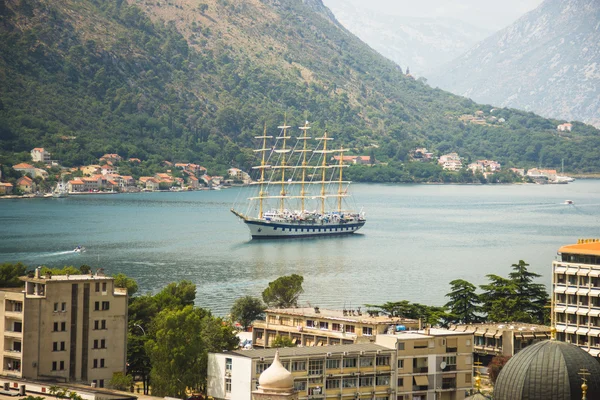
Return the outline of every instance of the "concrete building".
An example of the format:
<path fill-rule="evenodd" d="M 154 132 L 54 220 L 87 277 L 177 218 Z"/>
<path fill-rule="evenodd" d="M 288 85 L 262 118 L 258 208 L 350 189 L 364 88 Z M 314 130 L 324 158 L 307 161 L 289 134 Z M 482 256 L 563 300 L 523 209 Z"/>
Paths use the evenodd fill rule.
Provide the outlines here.
<path fill-rule="evenodd" d="M 306 308 L 268 309 L 264 312 L 267 318 L 263 321 L 255 321 L 253 325 L 253 346 L 258 347 L 269 347 L 277 335 L 290 337 L 297 345 L 308 346 L 319 346 L 345 344 L 350 344 L 358 342 L 373 342 L 376 335 L 387 333 L 391 330 L 410 330 L 419 328 L 419 321 L 398 317 L 381 316 L 377 313 L 364 313 L 359 310 L 337 310 L 321 309 L 317 307 L 309 307 Z"/>
<path fill-rule="evenodd" d="M 552 289 L 552 320 L 557 332 L 557 340 L 575 344 L 596 358 L 600 355 L 600 239 L 580 239 L 577 244 L 563 246 L 558 251 L 558 259 L 553 262 Z"/>
<path fill-rule="evenodd" d="M 31 152 L 31 157 L 33 162 L 37 162 L 50 163 L 51 159 L 51 153 L 47 151 L 43 148 L 34 148 Z"/>
<path fill-rule="evenodd" d="M 240 350 L 227 353 L 210 353 L 208 361 L 208 395 L 218 399 L 250 400 L 252 391 L 256 388 L 262 373 L 271 365 L 277 351 L 283 366 L 291 372 L 299 400 L 314 399 L 425 400 L 461 400 L 465 398 L 465 394 L 472 386 L 472 335 L 468 333 L 432 329 L 425 331 L 400 333 L 389 335 L 378 335 L 375 343 L 363 343 L 322 347 L 298 347 L 275 349 Z"/>
<path fill-rule="evenodd" d="M 9 377 L 36 380 L 52 380 L 62 382 L 79 382 L 104 387 L 112 377 L 113 372 L 126 372 L 127 318 L 127 290 L 114 287 L 114 278 L 101 275 L 77 275 L 41 276 L 39 267 L 33 276 L 20 278 L 26 283 L 24 288 L 0 289 L 1 314 L 0 329 L 4 338 L 0 341 L 0 353 L 3 359 L 0 368 L 0 374 Z"/>
<path fill-rule="evenodd" d="M 465 332 L 473 334 L 473 353 L 475 354 L 477 361 L 481 361 L 483 365 L 488 365 L 490 360 L 495 356 L 512 356 L 527 347 L 538 342 L 551 338 L 551 327 L 542 325 L 528 324 L 515 322 L 502 324 L 496 323 L 470 324 L 458 325 L 450 325 L 449 330 L 460 332 Z"/>

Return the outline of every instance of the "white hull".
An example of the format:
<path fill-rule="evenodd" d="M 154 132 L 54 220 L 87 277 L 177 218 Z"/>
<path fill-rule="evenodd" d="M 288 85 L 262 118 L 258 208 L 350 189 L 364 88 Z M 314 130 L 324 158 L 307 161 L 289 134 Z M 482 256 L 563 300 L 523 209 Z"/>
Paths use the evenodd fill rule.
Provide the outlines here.
<path fill-rule="evenodd" d="M 352 234 L 364 226 L 365 221 L 360 221 L 351 223 L 307 224 L 268 222 L 248 220 L 244 220 L 250 231 L 252 238 L 257 239 L 299 238 L 304 237 L 339 235 Z"/>

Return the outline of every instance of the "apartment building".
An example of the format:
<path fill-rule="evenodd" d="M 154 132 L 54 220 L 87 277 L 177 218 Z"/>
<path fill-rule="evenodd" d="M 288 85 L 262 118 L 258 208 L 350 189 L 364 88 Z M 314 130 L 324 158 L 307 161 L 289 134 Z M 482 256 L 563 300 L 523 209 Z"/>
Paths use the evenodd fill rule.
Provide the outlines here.
<path fill-rule="evenodd" d="M 0 353 L 3 357 L 0 374 L 9 377 L 36 380 L 52 380 L 64 382 L 79 382 L 104 387 L 112 377 L 113 372 L 126 372 L 127 318 L 127 289 L 114 288 L 114 278 L 101 275 L 79 275 L 41 276 L 39 267 L 31 276 L 21 278 L 26 287 L 20 288 L 0 289 L 0 331 L 4 336 L 0 343 Z"/>
<path fill-rule="evenodd" d="M 487 366 L 494 356 L 512 356 L 528 346 L 551 338 L 551 327 L 542 325 L 513 322 L 514 323 L 493 323 L 450 325 L 449 330 L 461 332 L 465 332 L 473 334 L 473 351 L 478 361 L 480 361 Z"/>
<path fill-rule="evenodd" d="M 351 344 L 361 342 L 373 342 L 376 335 L 396 331 L 414 330 L 419 329 L 419 321 L 407 318 L 383 316 L 376 312 L 361 312 L 360 309 L 354 310 L 337 310 L 321 309 L 317 307 L 307 308 L 269 309 L 265 311 L 266 317 L 265 321 L 255 321 L 253 325 L 253 347 L 263 347 L 268 348 L 277 335 L 290 337 L 296 345 L 307 346 L 320 346 L 346 344 Z"/>
<path fill-rule="evenodd" d="M 256 389 L 261 373 L 271 365 L 277 350 L 282 364 L 292 375 L 299 399 L 324 399 L 415 400 L 463 400 L 467 390 L 471 389 L 472 365 L 472 335 L 468 333 L 431 329 L 425 331 L 378 335 L 375 343 L 360 343 L 322 347 L 269 348 L 209 354 L 207 394 L 218 400 L 228 399 L 250 400 L 252 391 Z"/>
<path fill-rule="evenodd" d="M 563 246 L 558 251 L 558 259 L 553 262 L 552 289 L 552 320 L 557 332 L 556 339 L 577 345 L 593 356 L 598 357 L 600 353 L 600 239 L 580 239 L 577 244 Z"/>

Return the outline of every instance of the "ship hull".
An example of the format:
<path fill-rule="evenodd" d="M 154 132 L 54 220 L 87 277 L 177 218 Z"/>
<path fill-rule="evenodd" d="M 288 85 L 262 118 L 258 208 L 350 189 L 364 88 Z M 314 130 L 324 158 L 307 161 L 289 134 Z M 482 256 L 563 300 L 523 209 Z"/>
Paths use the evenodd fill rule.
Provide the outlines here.
<path fill-rule="evenodd" d="M 324 224 L 317 223 L 313 224 L 305 224 L 266 221 L 244 220 L 245 223 L 248 227 L 253 239 L 277 239 L 298 238 L 324 236 L 345 235 L 352 234 L 364 226 L 365 221 L 342 223 L 332 224 L 334 223 Z"/>

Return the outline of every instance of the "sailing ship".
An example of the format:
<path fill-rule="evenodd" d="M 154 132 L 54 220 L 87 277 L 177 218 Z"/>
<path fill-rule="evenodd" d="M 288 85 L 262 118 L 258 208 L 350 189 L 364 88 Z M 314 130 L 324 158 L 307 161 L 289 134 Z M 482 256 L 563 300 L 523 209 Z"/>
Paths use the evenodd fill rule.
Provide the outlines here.
<path fill-rule="evenodd" d="M 333 138 L 329 137 L 326 129 L 321 137 L 313 138 L 307 135 L 310 127 L 308 121 L 300 129 L 301 135 L 297 137 L 294 146 L 289 146 L 293 139 L 288 132 L 291 126 L 284 124 L 278 127 L 280 134 L 276 137 L 267 135 L 266 124 L 263 135 L 254 137 L 262 141 L 262 147 L 253 151 L 260 154 L 261 164 L 251 167 L 259 173 L 258 179 L 249 185 L 255 189 L 253 196 L 249 197 L 248 210 L 244 213 L 232 207 L 231 212 L 240 218 L 249 229 L 253 239 L 261 239 L 292 238 L 352 234 L 364 226 L 366 220 L 363 212 L 357 212 L 347 207 L 350 197 L 347 190 L 351 182 L 343 180 L 343 169 L 348 166 L 343 163 L 345 148 L 329 149 L 328 144 Z M 275 139 L 275 145 L 271 147 L 268 142 Z M 311 147 L 312 141 L 316 141 L 316 145 Z M 329 157 L 337 162 L 330 163 Z M 340 157 L 330 157 L 337 153 Z"/>
<path fill-rule="evenodd" d="M 63 198 L 68 197 L 68 191 L 64 182 L 59 182 L 56 187 L 52 194 L 53 199 L 54 198 Z"/>

